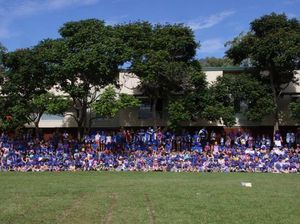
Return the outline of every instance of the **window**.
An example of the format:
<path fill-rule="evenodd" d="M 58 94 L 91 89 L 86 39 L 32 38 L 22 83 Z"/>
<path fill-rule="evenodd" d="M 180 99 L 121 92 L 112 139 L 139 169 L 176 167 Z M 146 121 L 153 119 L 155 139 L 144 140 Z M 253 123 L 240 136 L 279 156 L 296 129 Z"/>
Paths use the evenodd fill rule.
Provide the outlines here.
<path fill-rule="evenodd" d="M 152 118 L 151 105 L 150 100 L 146 99 L 140 99 L 141 101 L 140 108 L 139 106 L 139 111 L 138 115 L 139 119 L 145 119 Z"/>
<path fill-rule="evenodd" d="M 152 104 L 151 100 L 146 98 L 142 98 L 141 100 L 140 98 L 141 103 L 139 109 L 139 119 L 148 119 L 153 117 L 152 114 Z M 162 99 L 158 99 L 156 105 L 156 117 L 158 118 L 162 118 L 163 110 L 163 101 Z"/>
<path fill-rule="evenodd" d="M 47 114 L 48 113 L 42 115 L 41 120 L 63 120 L 64 116 L 63 115 L 59 115 Z"/>

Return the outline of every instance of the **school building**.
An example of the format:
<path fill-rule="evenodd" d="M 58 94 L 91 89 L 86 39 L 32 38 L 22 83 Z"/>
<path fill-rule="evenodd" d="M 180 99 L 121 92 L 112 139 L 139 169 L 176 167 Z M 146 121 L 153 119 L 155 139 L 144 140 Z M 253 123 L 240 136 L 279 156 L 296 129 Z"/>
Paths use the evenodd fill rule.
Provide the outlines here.
<path fill-rule="evenodd" d="M 141 99 L 141 105 L 137 108 L 132 108 L 121 111 L 116 117 L 110 119 L 98 117 L 92 121 L 91 126 L 93 128 L 99 128 L 112 129 L 122 127 L 147 127 L 155 125 L 159 126 L 168 126 L 168 118 L 164 102 L 158 100 L 156 107 L 156 119 L 155 121 L 151 112 L 151 104 L 148 98 L 142 95 L 142 94 L 137 88 L 140 82 L 139 78 L 134 74 L 127 72 L 120 72 L 119 76 L 120 92 L 135 95 Z M 288 104 L 300 97 L 300 86 L 291 83 L 282 94 L 282 97 L 280 101 L 280 107 L 281 113 L 280 126 L 283 127 L 295 129 L 299 125 L 289 118 L 288 108 Z M 65 128 L 76 128 L 76 123 L 70 115 L 62 116 L 46 114 L 41 119 L 40 124 L 40 128 L 44 129 Z M 244 69 L 240 67 L 204 67 L 202 72 L 205 72 L 208 83 L 216 80 L 218 76 L 222 76 L 230 74 L 234 74 L 239 75 Z M 240 127 L 272 127 L 273 123 L 272 116 L 267 117 L 261 122 L 250 122 L 240 113 L 236 113 L 236 121 L 235 128 Z M 204 126 L 221 128 L 223 125 L 219 123 L 204 121 L 206 120 L 200 120 L 196 122 L 187 121 L 183 126 L 190 127 L 199 127 Z M 91 116 L 96 116 L 90 111 L 88 111 L 88 121 Z M 241 101 L 241 112 L 244 106 Z M 300 70 L 297 75 L 300 77 Z"/>

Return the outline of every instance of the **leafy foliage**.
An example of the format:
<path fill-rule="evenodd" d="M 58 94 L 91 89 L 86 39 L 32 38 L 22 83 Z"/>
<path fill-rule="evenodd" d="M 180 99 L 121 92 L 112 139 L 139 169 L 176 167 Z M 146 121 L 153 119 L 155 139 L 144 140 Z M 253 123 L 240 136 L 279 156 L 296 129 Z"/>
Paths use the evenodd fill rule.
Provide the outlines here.
<path fill-rule="evenodd" d="M 141 79 L 140 90 L 152 100 L 152 111 L 155 116 L 155 111 L 157 100 L 161 99 L 165 102 L 174 96 L 182 94 L 192 86 L 191 81 L 194 71 L 201 72 L 201 67 L 198 61 L 194 59 L 198 45 L 195 41 L 194 35 L 191 29 L 180 24 L 152 25 L 146 22 L 138 22 L 118 26 L 117 28 L 122 36 L 123 40 L 127 47 L 126 55 L 127 61 L 131 63 L 129 69 Z"/>
<path fill-rule="evenodd" d="M 64 112 L 71 104 L 74 119 L 78 125 L 79 131 L 86 126 L 87 110 L 92 109 L 98 114 L 104 117 L 113 117 L 123 108 L 139 105 L 138 100 L 131 96 L 117 93 L 113 87 L 106 88 L 104 92 L 99 95 L 99 90 L 109 85 L 116 86 L 120 67 L 127 62 L 130 70 L 140 78 L 141 82 L 140 89 L 151 99 L 153 113 L 160 98 L 166 103 L 171 124 L 178 127 L 183 121 L 191 121 L 199 119 L 206 119 L 210 121 L 217 121 L 229 126 L 233 125 L 235 121 L 234 116 L 236 112 L 243 112 L 249 120 L 259 121 L 268 114 L 275 113 L 274 120 L 278 123 L 278 101 L 284 89 L 291 83 L 298 83 L 294 71 L 300 67 L 300 22 L 295 19 L 289 19 L 283 14 L 272 13 L 252 21 L 249 32 L 239 36 L 229 43 L 229 48 L 224 59 L 212 58 L 206 58 L 199 62 L 195 57 L 198 44 L 191 29 L 181 24 L 153 25 L 147 22 L 138 22 L 114 26 L 106 25 L 102 20 L 92 19 L 65 23 L 59 30 L 61 37 L 57 39 L 46 39 L 33 48 L 16 50 L 7 54 L 4 47 L 0 44 L 1 96 L 0 105 L 3 109 L 0 113 L 2 120 L 2 127 L 16 126 L 33 121 L 37 124 L 41 116 L 44 112 L 55 114 Z M 205 79 L 205 75 L 201 71 L 201 63 L 205 66 L 225 66 L 241 63 L 246 60 L 251 65 L 253 74 L 231 75 L 225 75 L 209 86 Z M 70 98 L 58 97 L 47 92 L 54 87 Z M 294 118 L 298 119 L 298 101 L 290 106 Z M 240 101 L 248 107 L 243 111 L 239 110 Z"/>
<path fill-rule="evenodd" d="M 14 98 L 2 97 L 1 96 L 0 101 L 1 108 L 3 108 L 0 113 L 1 117 L 0 119 L 1 121 L 1 129 L 4 130 L 14 130 L 18 128 L 23 126 L 26 123 L 28 123 L 28 120 L 26 107 L 23 106 L 22 102 L 19 101 L 19 98 Z"/>
<path fill-rule="evenodd" d="M 224 106 L 222 103 L 216 102 L 212 105 L 212 104 L 206 106 L 203 111 L 202 114 L 203 118 L 204 118 L 210 121 L 220 122 L 220 123 L 225 125 L 226 126 L 233 126 L 235 123 L 235 116 L 234 110 L 232 106 Z"/>
<path fill-rule="evenodd" d="M 297 100 L 297 101 L 290 103 L 289 108 L 291 112 L 291 117 L 298 122 L 300 122 L 300 99 Z"/>
<path fill-rule="evenodd" d="M 97 100 L 98 91 L 109 84 L 114 84 L 119 74 L 119 66 L 124 63 L 123 56 L 124 46 L 118 37 L 114 28 L 105 24 L 103 21 L 95 19 L 89 19 L 76 22 L 69 22 L 64 24 L 59 31 L 61 38 L 56 40 L 46 40 L 40 43 L 40 46 L 48 49 L 46 57 L 48 61 L 48 65 L 54 74 L 58 89 L 71 97 L 73 104 L 72 105 L 75 115 L 71 114 L 74 118 L 78 126 L 80 132 L 85 125 L 87 115 L 86 110 L 91 107 L 91 104 Z"/>
<path fill-rule="evenodd" d="M 98 100 L 93 103 L 92 106 L 93 111 L 96 112 L 97 116 L 99 116 L 109 118 L 113 117 L 121 110 L 126 108 L 139 106 L 140 103 L 138 99 L 131 95 L 123 94 L 117 94 L 117 93 L 114 87 L 110 86 L 109 85 L 103 92 L 98 99 Z"/>
<path fill-rule="evenodd" d="M 226 54 L 229 58 L 233 59 L 234 63 L 240 63 L 246 59 L 250 61 L 256 73 L 256 75 L 263 79 L 266 79 L 270 86 L 273 100 L 273 104 L 275 108 L 274 125 L 274 130 L 278 128 L 279 112 L 278 101 L 283 90 L 291 83 L 298 83 L 294 71 L 300 68 L 300 23 L 296 18 L 288 19 L 285 14 L 279 14 L 271 13 L 270 15 L 266 15 L 254 20 L 250 25 L 250 31 L 244 35 L 238 37 L 228 44 L 230 47 Z M 255 113 L 260 113 L 257 111 L 253 112 L 254 117 L 256 117 Z M 261 71 L 268 71 L 262 75 Z"/>
<path fill-rule="evenodd" d="M 21 49 L 5 54 L 3 58 L 3 63 L 5 67 L 5 72 L 2 73 L 1 95 L 2 93 L 1 104 L 3 105 L 2 118 L 8 115 L 13 117 L 7 124 L 7 129 L 10 123 L 13 127 L 20 126 L 35 120 L 31 117 L 37 108 L 32 104 L 34 99 L 42 94 L 45 94 L 53 86 L 54 82 L 52 75 L 44 61 L 42 49 L 32 48 L 34 49 Z"/>
<path fill-rule="evenodd" d="M 174 128 L 175 129 L 180 126 L 180 123 L 184 121 L 188 121 L 192 119 L 192 115 L 188 109 L 187 110 L 188 106 L 186 103 L 183 99 L 178 99 L 180 100 L 174 100 L 169 103 L 168 108 L 168 112 L 170 124 L 171 128 Z"/>
<path fill-rule="evenodd" d="M 67 110 L 70 108 L 70 104 L 71 100 L 66 97 L 62 96 L 57 96 L 51 93 L 48 92 L 43 94 L 39 95 L 32 99 L 32 109 L 31 111 L 35 112 L 37 114 L 41 113 L 56 114 L 62 114 Z"/>
<path fill-rule="evenodd" d="M 267 115 L 274 112 L 274 106 L 272 98 L 269 87 L 261 81 L 258 80 L 250 74 L 241 74 L 237 75 L 233 74 L 227 74 L 221 77 L 218 77 L 217 81 L 212 85 L 211 90 L 210 96 L 214 98 L 211 102 L 217 102 L 222 104 L 223 106 L 228 107 L 228 106 L 234 109 L 232 112 L 236 113 L 240 112 L 245 114 L 248 120 L 255 121 L 260 121 Z M 242 102 L 245 107 L 243 112 L 240 107 Z"/>
<path fill-rule="evenodd" d="M 36 94 L 44 93 L 52 87 L 54 83 L 53 78 L 47 67 L 44 62 L 42 56 L 37 49 L 21 49 L 5 54 L 3 60 L 6 71 L 4 75 L 4 81 L 2 85 L 1 91 L 3 95 L 13 94 L 22 97 L 24 101 L 28 100 L 31 97 Z"/>
<path fill-rule="evenodd" d="M 207 58 L 200 59 L 200 62 L 203 67 L 226 67 L 233 66 L 235 65 L 232 60 L 227 57 L 220 58 L 212 57 L 205 57 Z"/>
<path fill-rule="evenodd" d="M 235 124 L 235 117 L 236 113 L 242 113 L 246 116 L 248 120 L 255 121 L 260 121 L 267 115 L 274 111 L 274 106 L 270 92 L 270 88 L 261 81 L 258 80 L 250 74 L 227 74 L 219 78 L 211 85 L 209 87 L 204 81 L 199 89 L 195 88 L 184 95 L 172 101 L 169 106 L 169 117 L 172 125 L 177 125 L 184 121 L 188 121 L 200 119 L 205 119 L 214 122 L 218 122 L 227 126 L 231 126 Z M 242 102 L 245 106 L 244 110 L 240 110 L 240 105 Z M 199 81 L 200 77 L 198 77 L 198 85 Z"/>
<path fill-rule="evenodd" d="M 193 69 L 189 72 L 190 74 L 190 82 L 186 89 L 182 93 L 175 95 L 171 99 L 168 105 L 168 111 L 170 126 L 174 128 L 178 128 L 183 122 L 190 121 L 194 121 L 202 117 L 202 112 L 206 106 L 207 102 L 207 92 L 208 90 L 207 85 L 206 78 L 205 74 L 197 69 Z M 201 64 L 196 64 L 199 66 Z"/>
<path fill-rule="evenodd" d="M 282 84 L 289 83 L 296 80 L 293 71 L 300 67 L 300 22 L 296 19 L 288 19 L 285 14 L 278 14 L 273 13 L 254 20 L 251 24 L 251 30 L 245 35 L 239 38 L 234 39 L 231 43 L 231 47 L 227 52 L 227 56 L 233 59 L 235 63 L 239 63 L 243 60 L 249 58 L 253 66 L 261 71 L 269 71 L 270 75 L 274 76 L 274 84 L 277 92 L 281 90 Z"/>

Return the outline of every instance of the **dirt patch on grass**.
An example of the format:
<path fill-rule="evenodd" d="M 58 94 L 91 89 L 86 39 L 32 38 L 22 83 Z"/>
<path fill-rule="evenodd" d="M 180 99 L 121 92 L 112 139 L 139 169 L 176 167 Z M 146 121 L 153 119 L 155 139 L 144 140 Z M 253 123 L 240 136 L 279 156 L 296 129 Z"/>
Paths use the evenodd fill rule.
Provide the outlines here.
<path fill-rule="evenodd" d="M 118 197 L 117 193 L 113 193 L 110 195 L 111 201 L 110 205 L 108 209 L 107 215 L 104 221 L 105 224 L 110 224 L 112 223 L 113 213 L 114 210 L 116 206 Z"/>
<path fill-rule="evenodd" d="M 155 211 L 151 200 L 150 199 L 148 194 L 145 194 L 145 196 L 146 206 L 149 218 L 150 224 L 154 224 L 156 223 L 155 219 L 156 221 L 155 216 Z"/>

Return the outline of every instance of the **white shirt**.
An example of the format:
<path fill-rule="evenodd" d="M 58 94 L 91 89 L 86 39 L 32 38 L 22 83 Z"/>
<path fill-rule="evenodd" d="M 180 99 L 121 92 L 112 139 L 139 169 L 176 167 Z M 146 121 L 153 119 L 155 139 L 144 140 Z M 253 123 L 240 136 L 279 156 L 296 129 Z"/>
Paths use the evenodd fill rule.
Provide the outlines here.
<path fill-rule="evenodd" d="M 95 137 L 95 141 L 99 142 L 100 140 L 100 136 L 101 138 L 100 134 L 96 134 Z"/>
<path fill-rule="evenodd" d="M 106 143 L 111 143 L 112 141 L 112 137 L 110 136 L 106 136 Z"/>

